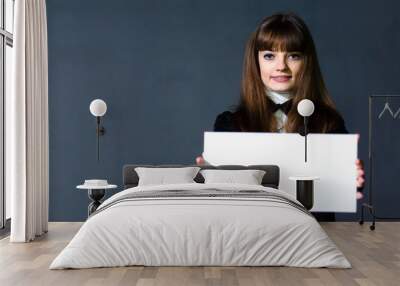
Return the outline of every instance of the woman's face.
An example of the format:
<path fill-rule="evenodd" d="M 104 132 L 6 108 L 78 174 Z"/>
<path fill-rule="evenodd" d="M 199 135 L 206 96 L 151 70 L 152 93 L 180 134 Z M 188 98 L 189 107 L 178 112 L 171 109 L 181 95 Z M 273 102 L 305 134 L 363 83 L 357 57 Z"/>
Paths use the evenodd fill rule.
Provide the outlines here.
<path fill-rule="evenodd" d="M 303 64 L 303 58 L 301 52 L 274 52 L 265 50 L 267 51 L 259 51 L 258 53 L 259 69 L 260 67 L 261 78 L 266 88 L 274 91 L 287 92 L 292 91 L 293 88 Z"/>

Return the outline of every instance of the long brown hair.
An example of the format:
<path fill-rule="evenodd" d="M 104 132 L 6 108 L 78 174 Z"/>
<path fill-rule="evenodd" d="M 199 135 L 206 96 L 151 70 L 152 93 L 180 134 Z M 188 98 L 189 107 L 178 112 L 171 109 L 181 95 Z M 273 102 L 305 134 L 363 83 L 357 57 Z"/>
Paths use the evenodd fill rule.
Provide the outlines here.
<path fill-rule="evenodd" d="M 315 111 L 309 118 L 309 131 L 317 133 L 326 133 L 336 128 L 343 121 L 327 91 L 319 65 L 313 39 L 304 21 L 293 13 L 278 13 L 264 19 L 258 27 L 252 34 L 246 45 L 243 68 L 240 103 L 237 109 L 237 123 L 242 131 L 259 131 L 272 132 L 276 131 L 276 119 L 270 111 L 271 105 L 270 101 L 266 96 L 266 88 L 261 78 L 258 57 L 258 52 L 266 50 L 274 51 L 301 52 L 303 60 L 303 64 L 293 90 L 293 103 L 285 125 L 286 132 L 298 132 L 303 124 L 303 118 L 297 113 L 297 104 L 303 99 L 311 99 L 315 106 Z"/>

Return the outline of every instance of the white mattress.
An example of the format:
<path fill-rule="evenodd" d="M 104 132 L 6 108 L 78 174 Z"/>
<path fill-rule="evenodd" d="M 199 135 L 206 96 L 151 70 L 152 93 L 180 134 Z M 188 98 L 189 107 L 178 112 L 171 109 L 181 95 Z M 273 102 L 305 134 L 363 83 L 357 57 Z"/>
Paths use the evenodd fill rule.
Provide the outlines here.
<path fill-rule="evenodd" d="M 350 264 L 313 217 L 288 204 L 254 198 L 237 198 L 233 197 L 219 198 L 210 197 L 156 198 L 133 200 L 125 200 L 112 204 L 119 198 L 136 192 L 174 190 L 201 190 L 206 187 L 229 191 L 250 189 L 254 190 L 273 191 L 293 201 L 296 200 L 284 192 L 271 188 L 251 185 L 225 184 L 193 184 L 135 187 L 121 192 L 111 197 L 100 206 L 99 210 L 104 209 L 87 220 L 72 240 L 50 265 L 50 269 L 103 267 L 136 265 L 157 266 L 278 266 L 351 268 Z"/>

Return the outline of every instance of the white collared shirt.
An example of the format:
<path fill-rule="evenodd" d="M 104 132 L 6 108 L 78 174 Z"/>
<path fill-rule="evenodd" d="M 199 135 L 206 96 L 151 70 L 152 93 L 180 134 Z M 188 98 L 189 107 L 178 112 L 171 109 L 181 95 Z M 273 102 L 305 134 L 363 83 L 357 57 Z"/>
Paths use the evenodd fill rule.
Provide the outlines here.
<path fill-rule="evenodd" d="M 278 92 L 266 89 L 266 94 L 273 102 L 277 104 L 281 104 L 291 99 L 292 95 L 291 93 L 285 92 Z M 287 119 L 287 116 L 282 110 L 278 109 L 274 114 L 275 117 L 277 121 L 277 126 L 278 132 L 285 132 L 284 126 Z"/>

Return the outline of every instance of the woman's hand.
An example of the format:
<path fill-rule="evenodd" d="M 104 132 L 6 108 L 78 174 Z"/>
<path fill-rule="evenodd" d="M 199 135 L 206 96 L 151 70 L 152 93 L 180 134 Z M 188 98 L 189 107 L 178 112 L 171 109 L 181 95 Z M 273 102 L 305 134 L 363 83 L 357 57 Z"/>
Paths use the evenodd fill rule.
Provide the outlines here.
<path fill-rule="evenodd" d="M 363 161 L 359 159 L 357 159 L 355 163 L 356 163 L 357 175 L 357 188 L 362 188 L 364 187 L 365 177 L 364 178 L 365 173 L 363 165 Z M 358 200 L 363 198 L 363 194 L 361 192 L 357 192 L 356 196 Z"/>
<path fill-rule="evenodd" d="M 364 187 L 365 177 L 364 165 L 362 160 L 358 159 L 357 159 L 355 163 L 356 163 L 357 177 L 357 188 L 362 188 Z M 363 193 L 357 191 L 356 197 L 357 199 L 358 200 L 363 198 Z M 357 142 L 359 142 L 360 136 L 360 134 L 357 134 Z"/>
<path fill-rule="evenodd" d="M 196 157 L 196 164 L 199 165 L 204 165 L 205 163 L 205 162 L 204 158 L 200 155 L 201 156 Z"/>

